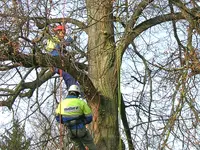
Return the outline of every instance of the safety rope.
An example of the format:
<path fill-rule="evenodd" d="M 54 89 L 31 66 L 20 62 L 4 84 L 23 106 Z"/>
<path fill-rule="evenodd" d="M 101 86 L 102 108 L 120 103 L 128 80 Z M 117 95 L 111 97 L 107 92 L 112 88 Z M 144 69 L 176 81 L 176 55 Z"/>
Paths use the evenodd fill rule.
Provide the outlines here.
<path fill-rule="evenodd" d="M 118 90 L 117 89 L 118 97 L 118 117 L 119 123 L 118 121 L 119 125 L 119 129 L 121 125 L 121 86 L 120 88 L 121 83 L 120 85 L 121 81 L 120 79 L 121 77 L 120 72 L 121 68 L 120 70 L 121 66 L 121 56 L 120 49 L 118 49 L 117 54 L 117 74 Z M 122 143 L 120 133 L 119 134 L 119 150 L 122 150 Z M 120 5 L 120 0 L 117 0 L 117 17 L 118 17 Z M 117 24 L 116 31 L 117 33 L 119 28 L 120 29 L 118 26 L 118 23 L 116 22 Z"/>
<path fill-rule="evenodd" d="M 60 125 L 59 123 L 60 129 L 60 149 L 62 149 L 63 145 L 63 130 L 64 132 L 62 122 L 62 117 L 60 113 L 59 119 L 60 117 Z M 61 69 L 57 70 L 59 71 L 60 77 L 60 109 L 59 107 L 61 113 L 61 106 L 62 94 L 62 70 Z"/>
<path fill-rule="evenodd" d="M 59 116 L 60 123 L 59 121 L 59 134 L 60 134 L 59 138 L 60 142 L 59 140 L 60 143 L 59 146 L 61 150 L 63 146 L 63 126 L 61 122 L 62 121 L 61 114 Z M 60 110 L 61 113 L 61 107 L 62 93 L 62 70 L 58 69 L 58 72 L 60 76 L 59 90 L 60 94 L 59 97 L 60 95 L 60 102 L 59 100 L 60 106 L 59 108 Z M 54 7 L 52 0 L 49 0 L 50 6 L 50 8 L 47 8 L 47 17 L 50 18 L 51 9 Z"/>
<path fill-rule="evenodd" d="M 64 139 L 64 131 L 65 133 L 64 125 L 62 125 L 61 120 L 61 114 L 60 116 L 60 149 L 62 149 L 64 144 L 63 145 Z M 62 84 L 63 76 L 62 78 L 63 74 L 63 70 L 61 69 L 57 70 L 59 71 L 60 79 L 60 113 L 61 111 L 61 107 L 62 93 Z M 66 1 L 64 1 L 62 14 L 63 15 L 62 20 L 62 24 L 65 28 L 65 21 L 64 19 L 65 15 L 64 13 Z M 63 46 L 61 46 L 60 54 L 61 62 L 62 66 L 64 66 L 64 61 L 62 60 L 63 50 Z M 63 32 L 65 32 L 67 31 L 64 31 L 64 27 L 63 30 Z"/>
<path fill-rule="evenodd" d="M 119 129 L 121 125 L 121 91 L 120 84 L 121 80 L 120 79 L 121 77 L 120 72 L 121 60 L 121 56 L 120 51 L 116 52 L 119 53 L 118 56 L 117 67 L 118 65 L 117 69 L 118 67 L 117 71 L 118 69 L 117 76 L 118 80 L 117 78 L 118 82 L 118 113 L 119 119 L 118 117 L 119 121 Z M 119 134 L 119 150 L 123 149 L 122 148 L 122 143 L 120 133 Z"/>
<path fill-rule="evenodd" d="M 98 97 L 98 103 L 96 108 L 95 106 L 95 110 L 93 114 L 94 114 L 94 122 L 96 122 L 98 117 L 98 113 L 100 105 L 100 94 Z M 93 122 L 92 130 L 95 131 L 96 130 Z"/>
<path fill-rule="evenodd" d="M 60 116 L 60 149 L 62 149 L 64 144 L 63 145 L 64 139 L 64 133 L 63 135 L 64 131 L 64 127 L 61 122 L 61 114 Z M 60 80 L 60 113 L 61 111 L 61 107 L 62 93 L 62 83 L 63 77 L 62 79 L 63 70 L 59 69 L 58 72 L 59 70 Z M 64 17 L 65 16 L 64 13 L 66 1 L 64 1 L 63 10 L 62 14 L 63 16 L 62 20 L 62 24 L 65 28 Z M 63 67 L 64 65 L 64 63 L 62 59 L 63 51 L 63 46 L 61 46 L 60 55 L 61 59 L 61 63 Z M 64 29 L 63 27 L 63 32 L 65 32 Z"/>

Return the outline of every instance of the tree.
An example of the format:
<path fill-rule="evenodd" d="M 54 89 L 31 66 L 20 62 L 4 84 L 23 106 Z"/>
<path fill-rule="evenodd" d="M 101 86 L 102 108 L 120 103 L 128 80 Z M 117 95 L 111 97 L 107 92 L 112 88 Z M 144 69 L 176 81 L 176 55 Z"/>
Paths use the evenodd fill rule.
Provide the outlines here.
<path fill-rule="evenodd" d="M 21 127 L 19 122 L 18 120 L 14 120 L 12 130 L 11 132 L 9 131 L 6 132 L 6 135 L 1 135 L 1 139 L 0 148 L 3 149 L 7 149 L 12 150 L 19 149 L 28 150 L 30 145 L 30 141 L 26 139 L 26 137 L 25 133 L 24 128 Z"/>
<path fill-rule="evenodd" d="M 181 129 L 180 125 L 186 124 L 185 129 L 190 126 L 184 118 L 187 112 L 183 108 L 187 105 L 191 116 L 195 115 L 196 123 L 199 121 L 197 111 L 197 107 L 193 103 L 197 97 L 191 93 L 193 90 L 198 93 L 195 89 L 191 89 L 190 81 L 192 77 L 199 74 L 199 61 L 197 51 L 194 47 L 198 47 L 198 40 L 194 42 L 194 36 L 198 37 L 199 30 L 198 19 L 199 21 L 198 3 L 195 1 L 178 1 L 174 0 L 164 1 L 145 0 L 139 1 L 120 1 L 105 0 L 67 1 L 69 3 L 63 3 L 59 1 L 36 1 L 16 3 L 16 0 L 11 4 L 1 2 L 3 11 L 0 18 L 4 21 L 5 26 L 2 25 L 1 36 L 1 51 L 0 55 L 2 64 L 1 69 L 3 71 L 16 70 L 16 74 L 22 79 L 13 86 L 4 84 L 1 89 L 1 93 L 4 98 L 0 104 L 11 109 L 15 103 L 17 99 L 30 98 L 36 93 L 36 101 L 40 103 L 39 92 L 45 92 L 41 88 L 46 82 L 51 80 L 53 75 L 47 68 L 53 66 L 65 70 L 78 79 L 82 86 L 89 103 L 95 113 L 95 119 L 93 123 L 95 139 L 98 149 L 105 150 L 113 150 L 120 149 L 121 145 L 117 141 L 120 139 L 119 128 L 118 110 L 121 114 L 121 117 L 125 131 L 129 149 L 144 147 L 147 149 L 151 147 L 163 149 L 166 147 L 173 147 L 173 144 L 167 143 L 174 137 L 182 135 L 180 141 L 184 141 L 186 134 L 191 137 L 191 134 L 183 133 L 184 128 Z M 33 36 L 37 37 L 40 31 L 46 36 L 50 36 L 48 28 L 57 23 L 68 23 L 70 27 L 80 35 L 78 38 L 81 44 L 72 46 L 76 54 L 76 59 L 72 59 L 72 56 L 67 56 L 53 57 L 41 52 L 44 48 L 44 38 L 40 38 L 36 43 L 32 43 Z M 146 53 L 151 56 L 159 56 L 150 61 L 144 52 L 139 51 L 137 43 L 140 38 L 152 30 L 157 31 L 159 30 L 153 27 L 162 27 L 162 25 L 167 27 L 169 24 L 171 32 L 175 35 L 169 33 L 168 38 L 172 37 L 176 40 L 176 44 L 167 48 L 172 49 L 170 56 L 160 55 L 157 51 L 161 51 L 164 49 L 152 47 L 152 40 L 146 44 Z M 130 76 L 141 90 L 132 101 L 124 100 L 125 96 L 121 94 L 119 81 L 122 62 L 127 62 L 123 58 L 128 57 L 127 54 L 134 57 L 132 61 L 135 65 L 134 75 Z M 135 107 L 137 119 L 135 120 L 137 124 L 131 128 L 129 125 L 125 109 Z M 145 135 L 145 144 L 136 145 L 139 138 L 133 138 L 134 133 L 131 129 L 135 130 L 139 126 L 140 128 L 140 135 Z M 167 83 L 166 88 L 171 87 L 167 96 L 163 98 L 157 90 L 164 87 L 163 83 Z M 160 103 L 162 99 L 166 100 L 165 105 L 161 103 L 157 107 L 161 110 L 155 110 L 154 106 L 158 97 Z M 36 74 L 36 78 L 28 80 L 34 67 Z M 155 117 L 157 122 L 161 123 L 160 128 L 153 124 Z M 82 41 L 87 35 L 87 45 Z M 70 13 L 66 14 L 65 8 L 69 9 Z M 187 142 L 192 143 L 197 140 L 191 141 L 187 138 Z M 157 78 L 162 83 L 156 83 Z M 57 13 L 56 17 L 53 17 L 53 13 Z M 162 108 L 167 110 L 166 115 Z M 80 48 L 86 45 L 86 49 Z M 148 46 L 152 48 L 149 52 Z M 64 7 L 62 10 L 59 4 Z M 184 29 L 188 29 L 181 31 L 179 28 Z M 21 46 L 20 51 L 17 45 Z M 176 131 L 180 133 L 174 135 Z M 158 129 L 163 132 L 157 132 Z M 160 141 L 158 144 L 154 141 Z M 55 8 L 54 12 L 50 11 Z M 142 65 L 143 69 L 139 69 Z M 136 104 L 132 104 L 135 100 Z M 168 102 L 172 102 L 170 106 Z"/>

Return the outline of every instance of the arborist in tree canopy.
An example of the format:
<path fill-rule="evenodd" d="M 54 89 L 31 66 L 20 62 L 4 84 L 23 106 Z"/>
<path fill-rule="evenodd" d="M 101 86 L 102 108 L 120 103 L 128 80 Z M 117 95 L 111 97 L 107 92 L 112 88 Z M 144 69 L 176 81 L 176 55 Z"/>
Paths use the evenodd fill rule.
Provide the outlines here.
<path fill-rule="evenodd" d="M 46 51 L 50 53 L 52 56 L 56 56 L 63 55 L 68 52 L 67 51 L 66 49 L 65 51 L 65 47 L 70 45 L 75 39 L 74 37 L 74 39 L 71 37 L 70 36 L 66 39 L 64 38 L 65 36 L 66 30 L 65 26 L 61 25 L 58 25 L 53 29 L 56 35 L 57 36 L 52 37 L 49 39 L 47 41 Z M 65 81 L 66 86 L 67 90 L 71 85 L 75 84 L 79 86 L 78 80 L 77 82 L 70 74 L 57 68 L 51 68 L 51 70 L 55 73 L 59 74 L 60 75 L 62 74 L 63 80 Z M 62 73 L 61 72 L 62 71 Z"/>
<path fill-rule="evenodd" d="M 47 40 L 47 42 L 46 51 L 50 53 L 52 56 L 56 56 L 63 55 L 68 52 L 65 49 L 65 47 L 70 45 L 76 38 L 74 36 L 74 40 L 72 37 L 69 36 L 66 40 L 65 37 L 66 30 L 65 26 L 61 25 L 56 26 L 54 29 L 53 29 L 55 33 L 56 36 L 51 36 L 51 38 Z"/>
<path fill-rule="evenodd" d="M 85 146 L 86 146 L 90 149 L 88 150 L 95 150 L 97 149 L 93 141 L 93 139 L 91 135 L 85 125 L 91 123 L 93 118 L 91 109 L 90 108 L 85 101 L 81 100 L 79 97 L 80 93 L 80 89 L 79 86 L 75 85 L 71 85 L 68 91 L 68 95 L 65 99 L 60 102 L 56 110 L 56 119 L 59 123 L 60 122 L 66 126 L 69 132 L 71 140 L 72 140 L 76 143 L 80 150 L 85 150 Z M 61 117 L 61 121 L 60 119 Z"/>

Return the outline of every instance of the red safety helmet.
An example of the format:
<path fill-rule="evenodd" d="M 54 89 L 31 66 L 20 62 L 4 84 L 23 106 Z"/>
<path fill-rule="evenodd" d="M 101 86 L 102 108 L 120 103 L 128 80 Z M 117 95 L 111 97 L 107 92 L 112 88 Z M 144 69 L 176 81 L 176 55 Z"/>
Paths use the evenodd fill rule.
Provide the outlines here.
<path fill-rule="evenodd" d="M 65 29 L 66 31 L 65 26 L 61 25 L 59 25 L 55 27 L 54 30 L 55 31 L 65 31 Z"/>

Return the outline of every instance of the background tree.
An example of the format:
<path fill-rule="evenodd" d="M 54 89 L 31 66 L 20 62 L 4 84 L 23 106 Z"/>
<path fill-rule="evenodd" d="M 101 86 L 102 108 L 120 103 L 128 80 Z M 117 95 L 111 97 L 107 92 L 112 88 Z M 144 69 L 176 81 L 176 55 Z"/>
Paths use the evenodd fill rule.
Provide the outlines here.
<path fill-rule="evenodd" d="M 0 146 L 1 149 L 7 149 L 12 150 L 19 149 L 28 150 L 30 145 L 30 140 L 26 139 L 26 134 L 23 127 L 20 126 L 20 124 L 18 120 L 14 120 L 12 130 L 11 128 L 11 132 L 7 130 L 5 135 L 1 135 L 1 139 Z"/>
<path fill-rule="evenodd" d="M 74 76 L 81 84 L 87 99 L 94 112 L 94 121 L 91 127 L 98 149 L 105 150 L 121 149 L 119 128 L 124 127 L 127 142 L 126 146 L 130 149 L 162 149 L 167 148 L 176 149 L 176 145 L 181 145 L 183 149 L 198 148 L 198 126 L 199 94 L 198 89 L 199 81 L 197 77 L 199 73 L 198 45 L 199 41 L 199 1 L 181 1 L 171 0 L 167 1 L 151 0 L 132 1 L 124 0 L 114 1 L 110 0 L 62 1 L 56 0 L 54 1 L 23 1 L 1 2 L 1 50 L 0 54 L 1 64 L 1 92 L 2 100 L 0 104 L 10 109 L 12 108 L 18 113 L 25 110 L 26 114 L 21 116 L 29 119 L 40 116 L 35 115 L 36 110 L 44 116 L 46 122 L 51 122 L 47 127 L 49 131 L 58 131 L 51 128 L 54 120 L 53 116 L 55 107 L 55 102 L 52 97 L 59 99 L 59 85 L 56 78 L 47 68 L 53 66 L 65 70 Z M 76 52 L 71 56 L 52 57 L 44 52 L 45 39 L 52 35 L 51 29 L 56 23 L 67 24 L 69 29 L 69 33 L 78 35 L 77 42 L 67 49 Z M 45 128 L 44 133 L 49 134 Z M 123 124 L 119 124 L 121 119 Z"/>

